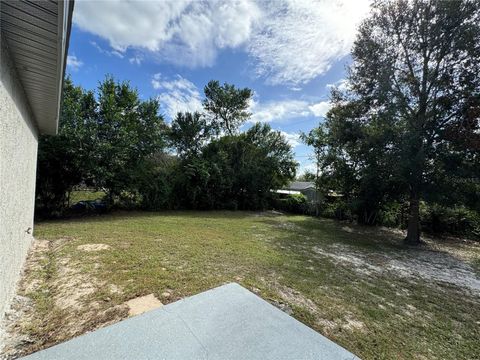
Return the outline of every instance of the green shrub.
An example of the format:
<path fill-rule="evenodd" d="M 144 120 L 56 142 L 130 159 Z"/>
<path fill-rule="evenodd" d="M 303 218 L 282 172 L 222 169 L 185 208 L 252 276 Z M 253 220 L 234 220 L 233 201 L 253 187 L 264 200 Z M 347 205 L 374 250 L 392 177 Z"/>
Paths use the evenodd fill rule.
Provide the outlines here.
<path fill-rule="evenodd" d="M 379 212 L 378 223 L 385 226 L 390 227 L 398 227 L 402 228 L 406 227 L 407 216 L 408 208 L 408 204 L 399 202 L 389 202 L 391 203 L 384 204 Z"/>
<path fill-rule="evenodd" d="M 323 217 L 330 218 L 335 218 L 336 208 L 336 204 L 334 203 L 324 203 L 321 209 L 321 214 Z"/>
<path fill-rule="evenodd" d="M 170 208 L 172 188 L 171 184 L 166 175 L 161 172 L 156 172 L 147 176 L 146 176 L 139 186 L 140 206 L 143 210 L 156 211 Z"/>
<path fill-rule="evenodd" d="M 308 210 L 307 198 L 302 194 L 291 194 L 284 198 L 278 198 L 274 199 L 273 207 L 280 210 L 292 213 L 301 214 L 306 214 Z"/>
<path fill-rule="evenodd" d="M 321 207 L 321 216 L 334 219 L 343 220 L 354 220 L 352 212 L 351 205 L 346 202 L 345 200 L 341 199 L 336 199 L 336 200 L 328 202 L 323 203 Z"/>
<path fill-rule="evenodd" d="M 448 233 L 453 235 L 466 236 L 466 237 L 480 239 L 480 213 L 462 206 L 452 207 L 447 207 L 436 204 L 425 204 L 424 202 L 420 208 L 420 213 L 422 228 L 426 231 L 433 233 Z"/>

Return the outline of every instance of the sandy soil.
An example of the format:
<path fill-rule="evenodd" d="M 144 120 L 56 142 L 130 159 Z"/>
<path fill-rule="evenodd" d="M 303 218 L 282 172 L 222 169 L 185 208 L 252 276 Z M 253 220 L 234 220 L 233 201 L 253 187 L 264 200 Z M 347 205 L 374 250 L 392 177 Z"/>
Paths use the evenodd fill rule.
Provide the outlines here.
<path fill-rule="evenodd" d="M 68 239 L 61 239 L 53 241 L 35 240 L 27 258 L 22 278 L 17 291 L 17 295 L 3 325 L 6 330 L 5 345 L 0 354 L 0 359 L 13 359 L 49 346 L 53 344 L 116 322 L 127 316 L 129 309 L 126 304 L 111 306 L 107 305 L 110 299 L 106 298 L 102 301 L 93 301 L 89 297 L 101 288 L 108 288 L 112 294 L 121 290 L 108 284 L 104 284 L 96 279 L 81 273 L 81 268 L 67 257 L 55 262 L 55 269 L 50 269 L 52 262 L 49 256 L 58 251 Z M 21 296 L 21 294 L 35 294 L 46 303 L 42 306 L 49 308 L 44 314 L 39 314 L 31 299 Z M 108 250 L 103 246 L 97 246 L 84 249 L 86 251 Z M 51 328 L 47 323 L 58 324 L 58 316 L 62 319 L 60 327 Z M 55 271 L 55 275 L 52 279 L 51 271 Z"/>
<path fill-rule="evenodd" d="M 463 290 L 480 296 L 480 278 L 473 267 L 466 261 L 469 256 L 469 252 L 463 252 L 457 247 L 451 249 L 446 246 L 442 249 L 420 248 L 399 250 L 395 252 L 366 252 L 354 247 L 343 244 L 336 244 L 325 248 L 315 247 L 314 250 L 318 255 L 327 257 L 338 263 L 349 266 L 356 271 L 368 276 L 377 273 L 388 273 L 394 276 L 408 278 L 419 278 L 433 284 L 442 283 L 455 286 Z"/>
<path fill-rule="evenodd" d="M 129 316 L 135 316 L 162 306 L 163 304 L 152 294 L 139 297 L 130 300 L 125 303 L 129 308 L 129 313 L 128 311 Z"/>

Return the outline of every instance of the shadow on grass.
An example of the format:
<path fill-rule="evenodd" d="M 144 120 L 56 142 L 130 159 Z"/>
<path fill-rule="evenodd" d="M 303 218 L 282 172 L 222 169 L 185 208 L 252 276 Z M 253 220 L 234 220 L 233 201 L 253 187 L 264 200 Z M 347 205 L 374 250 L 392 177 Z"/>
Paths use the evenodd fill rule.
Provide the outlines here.
<path fill-rule="evenodd" d="M 217 218 L 222 219 L 245 219 L 252 216 L 252 211 L 208 210 L 172 210 L 158 211 L 154 212 L 137 210 L 133 211 L 121 210 L 117 210 L 104 214 L 92 214 L 74 215 L 66 217 L 51 219 L 43 219 L 34 221 L 37 224 L 49 224 L 71 222 L 81 222 L 85 221 L 100 222 L 106 222 L 139 218 L 153 218 L 172 217 L 180 215 L 185 218 L 198 219 L 205 219 L 203 218 L 213 219 Z"/>
<path fill-rule="evenodd" d="M 280 230 L 286 235 L 281 238 L 289 241 L 293 240 L 295 241 L 315 243 L 326 245 L 340 243 L 367 250 L 396 251 L 409 248 L 403 244 L 403 237 L 399 234 L 387 229 L 383 229 L 376 227 L 368 227 L 329 219 L 304 216 L 287 216 L 278 216 L 272 219 L 264 219 L 263 222 Z"/>
<path fill-rule="evenodd" d="M 280 248 L 302 256 L 306 259 L 312 259 L 319 256 L 325 260 L 325 256 L 337 265 L 370 274 L 375 273 L 379 276 L 383 273 L 413 279 L 417 278 L 427 283 L 440 282 L 444 285 L 456 285 L 460 289 L 477 291 L 478 285 L 478 256 L 473 255 L 467 256 L 462 244 L 446 246 L 432 242 L 416 247 L 409 246 L 404 244 L 402 234 L 385 228 L 369 227 L 330 220 L 307 217 L 297 217 L 280 216 L 274 219 L 263 219 L 263 222 L 276 229 L 276 236 L 270 241 Z"/>

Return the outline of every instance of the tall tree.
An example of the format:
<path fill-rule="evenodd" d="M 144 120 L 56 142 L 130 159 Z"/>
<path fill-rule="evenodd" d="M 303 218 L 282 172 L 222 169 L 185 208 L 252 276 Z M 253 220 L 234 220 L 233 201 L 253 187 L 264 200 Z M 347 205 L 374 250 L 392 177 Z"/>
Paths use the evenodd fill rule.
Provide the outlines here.
<path fill-rule="evenodd" d="M 361 181 L 367 179 L 366 174 L 372 177 L 368 183 L 383 186 L 393 177 L 404 184 L 403 188 L 397 184 L 392 188 L 404 189 L 409 202 L 408 228 L 406 242 L 412 244 L 420 243 L 419 204 L 421 199 L 425 197 L 429 183 L 448 153 L 459 143 L 451 133 L 456 133 L 469 138 L 478 137 L 480 100 L 480 1 L 399 0 L 394 2 L 381 0 L 374 3 L 370 16 L 361 25 L 352 51 L 353 63 L 348 74 L 349 90 L 343 93 L 336 91 L 331 95 L 334 105 L 328 116 L 327 125 L 330 136 L 338 141 L 335 147 L 337 159 L 342 158 L 355 177 Z M 478 158 L 478 152 L 469 151 L 469 156 Z M 383 190 L 377 193 L 381 199 Z"/>
<path fill-rule="evenodd" d="M 243 136 L 246 142 L 252 144 L 257 147 L 265 160 L 263 171 L 269 173 L 268 179 L 271 182 L 267 184 L 268 190 L 278 189 L 285 185 L 290 181 L 294 179 L 296 174 L 296 169 L 298 165 L 294 158 L 294 154 L 291 146 L 285 137 L 280 131 L 272 129 L 269 124 L 255 123 L 251 128 L 247 130 Z"/>
<path fill-rule="evenodd" d="M 297 164 L 289 143 L 279 131 L 272 130 L 268 124 L 257 124 L 256 124 L 246 132 L 238 135 L 221 137 L 208 144 L 202 153 L 202 160 L 208 170 L 208 180 L 205 184 L 206 188 L 202 192 L 206 202 L 211 202 L 213 207 L 239 209 L 254 209 L 264 207 L 272 189 L 277 189 L 294 179 Z"/>
<path fill-rule="evenodd" d="M 203 105 L 206 112 L 210 117 L 213 125 L 215 125 L 217 131 L 223 131 L 229 135 L 233 135 L 237 130 L 251 115 L 248 111 L 249 101 L 252 96 L 252 91 L 248 88 L 241 89 L 227 83 L 220 85 L 219 81 L 213 80 L 204 87 L 205 98 Z"/>
<path fill-rule="evenodd" d="M 315 182 L 317 179 L 317 175 L 313 172 L 309 170 L 305 170 L 303 174 L 302 174 L 296 178 L 298 181 L 309 182 Z"/>
<path fill-rule="evenodd" d="M 277 189 L 289 182 L 295 177 L 296 163 L 291 147 L 283 135 L 266 124 L 256 124 L 247 131 L 240 134 L 223 136 L 213 139 L 201 149 L 197 156 L 183 156 L 176 170 L 173 196 L 177 205 L 191 208 L 216 209 L 256 209 L 265 207 L 273 189 Z"/>
<path fill-rule="evenodd" d="M 75 86 L 68 76 L 64 84 L 63 100 L 58 135 L 54 136 L 42 135 L 39 140 L 36 188 L 36 205 L 37 215 L 59 215 L 68 206 L 70 193 L 75 185 L 84 182 L 88 182 L 91 178 L 95 130 L 94 130 L 96 103 L 92 92 L 86 92 L 79 86 Z"/>
<path fill-rule="evenodd" d="M 182 157 L 186 157 L 198 155 L 205 144 L 211 136 L 211 128 L 203 114 L 197 112 L 193 113 L 186 112 L 184 113 L 178 113 L 174 120 L 172 122 L 168 134 L 169 141 L 172 146 L 177 149 L 178 154 Z"/>
<path fill-rule="evenodd" d="M 159 113 L 159 103 L 155 100 L 141 101 L 135 89 L 131 88 L 129 84 L 116 82 L 112 77 L 108 77 L 99 84 L 97 94 L 74 85 L 68 77 L 65 82 L 61 116 L 58 136 L 42 136 L 39 145 L 39 156 L 37 176 L 37 207 L 46 214 L 61 213 L 68 203 L 68 194 L 75 185 L 85 184 L 106 190 L 110 199 L 127 189 L 134 193 L 141 174 L 146 172 L 146 160 L 164 147 L 164 122 Z"/>
<path fill-rule="evenodd" d="M 322 162 L 325 157 L 326 147 L 327 143 L 326 142 L 327 137 L 324 129 L 321 124 L 318 127 L 313 129 L 308 133 L 301 133 L 300 136 L 301 140 L 307 145 L 312 146 L 314 150 L 314 158 L 316 167 L 315 174 L 311 173 L 309 174 L 305 173 L 304 176 L 309 176 L 311 180 L 313 180 L 315 184 L 315 189 L 317 193 L 321 191 L 320 186 L 320 170 L 322 166 Z M 315 208 L 315 215 L 319 217 L 320 211 L 320 204 L 316 201 Z M 326 185 L 324 181 L 324 186 Z"/>
<path fill-rule="evenodd" d="M 99 84 L 98 91 L 98 100 L 96 144 L 96 186 L 107 189 L 110 200 L 128 187 L 135 180 L 137 173 L 135 169 L 144 159 L 158 151 L 165 145 L 163 136 L 164 126 L 163 118 L 159 114 L 159 103 L 155 100 L 141 101 L 136 90 L 127 82 L 116 82 L 113 77 L 107 76 L 104 81 Z"/>

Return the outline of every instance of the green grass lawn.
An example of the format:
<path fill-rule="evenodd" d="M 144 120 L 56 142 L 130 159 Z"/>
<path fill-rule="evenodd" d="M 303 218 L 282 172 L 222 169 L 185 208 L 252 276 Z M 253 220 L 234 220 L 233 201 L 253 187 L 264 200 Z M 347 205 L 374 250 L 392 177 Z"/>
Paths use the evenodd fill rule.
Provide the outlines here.
<path fill-rule="evenodd" d="M 80 201 L 89 201 L 94 200 L 101 199 L 105 196 L 105 192 L 101 191 L 78 190 L 77 190 L 71 192 L 70 197 L 70 204 L 74 204 Z"/>
<path fill-rule="evenodd" d="M 431 244 L 421 249 L 403 248 L 400 235 L 392 232 L 359 227 L 309 217 L 247 212 L 168 212 L 163 213 L 120 213 L 97 217 L 38 223 L 35 229 L 35 237 L 41 241 L 30 257 L 21 289 L 22 294 L 34 299 L 34 304 L 20 328 L 34 340 L 33 345 L 26 347 L 27 353 L 126 317 L 124 302 L 134 297 L 153 293 L 165 304 L 229 282 L 239 283 L 364 359 L 480 359 L 480 295 L 476 287 L 480 280 L 475 272 L 480 254 L 478 243 L 453 243 Z M 456 284 L 449 274 L 455 274 L 468 274 L 466 283 Z"/>

